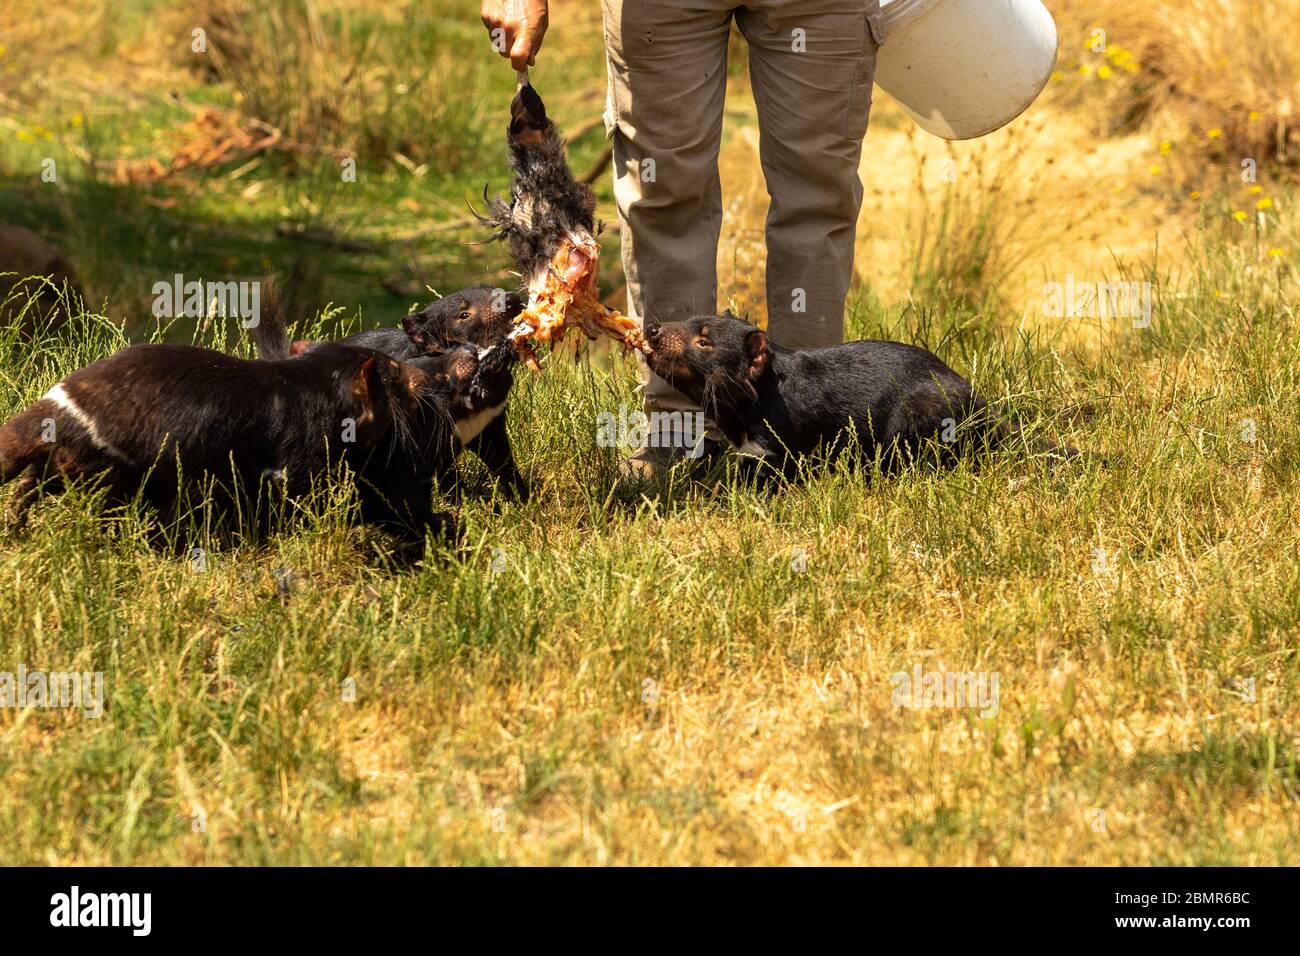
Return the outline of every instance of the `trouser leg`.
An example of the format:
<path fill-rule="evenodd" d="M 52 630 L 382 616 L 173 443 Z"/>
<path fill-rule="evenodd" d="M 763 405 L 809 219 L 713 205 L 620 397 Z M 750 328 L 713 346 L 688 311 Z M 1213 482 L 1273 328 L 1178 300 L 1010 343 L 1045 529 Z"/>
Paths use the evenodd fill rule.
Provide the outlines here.
<path fill-rule="evenodd" d="M 854 240 L 863 193 L 858 171 L 869 114 L 879 35 L 879 0 L 755 0 L 736 15 L 750 49 L 750 70 L 760 127 L 760 156 L 771 201 L 766 227 L 768 331 L 774 342 L 789 348 L 822 348 L 844 341 L 844 305 L 853 276 Z"/>
<path fill-rule="evenodd" d="M 733 3 L 722 0 L 694 0 L 688 3 L 645 0 L 603 0 L 610 89 L 605 122 L 614 144 L 614 194 L 622 229 L 621 238 L 630 314 L 642 321 L 671 321 L 717 310 L 716 252 L 722 217 L 721 190 L 717 166 L 726 86 L 727 46 Z M 691 401 L 644 368 L 646 411 L 694 410 Z"/>

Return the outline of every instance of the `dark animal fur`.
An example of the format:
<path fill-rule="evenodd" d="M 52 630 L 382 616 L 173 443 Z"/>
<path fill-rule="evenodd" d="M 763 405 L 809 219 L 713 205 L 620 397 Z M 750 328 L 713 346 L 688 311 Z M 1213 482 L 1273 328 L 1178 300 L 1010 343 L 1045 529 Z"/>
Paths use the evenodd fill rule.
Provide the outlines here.
<path fill-rule="evenodd" d="M 400 328 L 382 328 L 363 331 L 339 340 L 345 344 L 378 350 L 401 360 L 448 350 L 465 343 L 489 347 L 505 340 L 524 305 L 517 292 L 487 286 L 476 286 L 448 295 L 402 318 Z M 261 323 L 249 332 L 261 358 L 287 358 L 300 353 L 315 343 L 307 340 L 289 341 L 280 328 Z"/>
<path fill-rule="evenodd" d="M 431 511 L 434 483 L 445 484 L 449 475 L 454 475 L 454 465 L 460 446 L 456 430 L 456 407 L 471 392 L 479 362 L 475 350 L 459 349 L 432 356 L 417 356 L 399 364 L 423 373 L 430 383 L 419 408 L 407 420 L 408 427 L 401 439 L 371 453 L 358 470 L 358 484 L 369 492 L 362 497 L 362 514 L 365 519 L 399 532 L 421 536 L 426 528 L 438 526 L 447 519 Z M 314 352 L 331 344 L 323 342 L 295 361 L 310 360 Z"/>
<path fill-rule="evenodd" d="M 868 460 L 878 456 L 888 468 L 932 450 L 941 462 L 950 462 L 963 453 L 1006 441 L 1019 433 L 1019 425 L 997 420 L 967 381 L 927 350 L 908 345 L 882 341 L 859 341 L 822 349 L 794 351 L 771 344 L 764 332 L 726 313 L 659 325 L 648 331 L 653 370 L 697 403 L 734 446 L 745 452 L 760 471 L 794 476 L 799 458 L 817 453 L 835 457 L 855 438 L 861 455 Z M 1075 449 L 1036 442 L 1030 448 L 1064 459 L 1080 454 Z"/>
<path fill-rule="evenodd" d="M 524 303 L 517 292 L 484 286 L 476 286 L 447 296 L 401 319 L 402 330 L 373 330 L 383 333 L 383 339 L 376 337 L 373 347 L 388 351 L 389 343 L 395 348 L 410 348 L 417 354 L 430 354 L 466 343 L 489 348 L 504 342 L 519 314 L 523 311 Z M 394 333 L 404 334 L 408 340 L 404 346 L 399 346 Z"/>
<path fill-rule="evenodd" d="M 103 479 L 113 500 L 129 500 L 139 490 L 146 501 L 161 507 L 174 503 L 179 486 L 201 478 L 214 478 L 224 498 L 256 491 L 270 475 L 290 498 L 300 496 L 343 459 L 355 468 L 399 438 L 428 384 L 428 375 L 368 350 L 335 344 L 317 350 L 305 361 L 252 362 L 194 346 L 137 344 L 68 375 L 55 390 L 0 427 L 0 481 L 20 480 L 20 489 L 12 505 L 11 520 L 19 525 L 41 489 L 58 492 L 69 479 Z M 355 422 L 355 442 L 344 442 L 345 418 Z"/>
<path fill-rule="evenodd" d="M 369 330 L 341 340 L 345 344 L 362 343 L 429 373 L 435 384 L 435 397 L 411 420 L 413 451 L 406 452 L 380 469 L 377 476 L 402 489 L 397 495 L 409 511 L 415 498 L 427 498 L 432 481 L 449 494 L 458 490 L 455 460 L 463 445 L 476 453 L 507 492 L 526 502 L 530 491 L 514 460 L 506 425 L 505 407 L 513 380 L 511 370 L 516 354 L 504 339 L 522 306 L 517 296 L 498 289 L 479 287 L 451 295 L 402 320 L 408 331 L 393 329 Z M 311 354 L 317 343 L 289 341 L 281 312 L 274 309 L 249 333 L 260 356 Z M 477 336 L 469 342 L 480 347 L 500 349 L 482 373 L 479 351 L 454 338 L 462 333 Z"/>
<path fill-rule="evenodd" d="M 566 162 L 564 139 L 548 116 L 541 98 L 530 85 L 523 85 L 513 100 L 507 138 L 514 178 L 509 203 L 498 197 L 488 198 L 486 187 L 484 193 L 489 215 L 482 220 L 494 229 L 494 238 L 508 240 L 511 252 L 525 281 L 547 267 L 556 250 L 556 240 L 567 232 L 596 234 L 595 197 L 590 188 L 574 177 Z"/>
<path fill-rule="evenodd" d="M 382 349 L 391 342 L 395 349 L 413 349 L 422 354 L 432 354 L 467 343 L 490 351 L 484 354 L 466 410 L 476 411 L 497 408 L 497 413 L 484 423 L 476 434 L 464 434 L 464 447 L 480 457 L 503 491 L 525 503 L 530 497 L 529 485 L 516 464 L 508 433 L 506 399 L 513 384 L 513 366 L 519 355 L 507 338 L 515 319 L 523 309 L 523 303 L 517 293 L 480 286 L 447 297 L 403 318 L 401 330 L 384 330 Z M 443 481 L 444 490 L 455 491 L 454 474 Z M 403 345 L 395 341 L 394 333 L 406 336 L 407 342 Z"/>

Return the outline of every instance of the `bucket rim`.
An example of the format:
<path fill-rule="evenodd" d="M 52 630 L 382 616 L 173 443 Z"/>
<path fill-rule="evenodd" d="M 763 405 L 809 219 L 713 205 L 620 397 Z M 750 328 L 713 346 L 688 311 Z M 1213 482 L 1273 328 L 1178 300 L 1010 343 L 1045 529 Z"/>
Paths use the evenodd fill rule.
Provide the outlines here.
<path fill-rule="evenodd" d="M 900 28 L 921 17 L 940 5 L 944 0 L 881 0 L 881 11 L 886 31 Z"/>

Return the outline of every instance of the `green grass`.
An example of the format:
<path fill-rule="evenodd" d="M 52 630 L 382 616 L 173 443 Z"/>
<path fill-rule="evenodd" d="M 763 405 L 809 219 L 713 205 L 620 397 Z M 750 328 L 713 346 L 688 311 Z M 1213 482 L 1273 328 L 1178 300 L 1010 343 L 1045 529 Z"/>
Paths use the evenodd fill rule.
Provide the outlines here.
<path fill-rule="evenodd" d="M 551 358 L 543 375 L 523 375 L 511 398 L 511 438 L 535 492 L 528 506 L 493 499 L 484 470 L 467 455 L 463 552 L 432 549 L 415 569 L 393 567 L 384 534 L 348 524 L 348 485 L 332 482 L 278 533 L 258 541 L 215 531 L 201 508 L 173 544 L 205 549 L 206 570 L 151 541 L 151 514 L 106 510 L 89 488 L 41 504 L 24 536 L 0 540 L 0 667 L 104 672 L 106 714 L 0 707 L 0 841 L 9 863 L 256 864 L 803 864 L 1296 864 L 1300 563 L 1296 485 L 1299 437 L 1292 184 L 1269 185 L 1277 204 L 1266 237 L 1207 200 L 1188 257 L 1132 267 L 1156 285 L 1155 323 L 1148 330 L 1109 328 L 1088 348 L 1073 325 L 1011 324 L 990 295 L 921 296 L 894 304 L 857 289 L 849 333 L 926 344 L 1037 433 L 1108 456 L 1058 469 L 1006 452 L 944 472 L 812 468 L 805 483 L 768 495 L 742 485 L 728 466 L 641 490 L 617 481 L 618 450 L 595 445 L 597 415 L 637 403 L 630 360 Z M 56 131 L 29 141 L 0 126 L 0 216 L 57 238 L 82 275 L 92 307 L 57 332 L 0 331 L 0 417 L 14 414 L 70 371 L 129 342 L 159 337 L 246 348 L 222 325 L 156 327 L 148 317 L 151 283 L 167 277 L 247 278 L 300 264 L 310 277 L 322 335 L 392 320 L 414 299 L 379 287 L 391 273 L 444 290 L 508 274 L 504 249 L 471 245 L 474 229 L 395 244 L 389 236 L 462 215 L 464 198 L 508 183 L 497 140 L 512 79 L 505 65 L 468 56 L 446 77 L 462 150 L 431 141 L 413 173 L 373 137 L 357 183 L 342 183 L 331 158 L 277 152 L 144 186 L 118 184 L 107 170 L 118 157 L 163 154 L 191 114 L 122 71 L 97 88 L 57 83 L 31 101 L 19 126 Z M 551 38 L 534 79 L 567 129 L 595 115 L 603 88 L 598 31 L 590 19 Z M 895 707 L 891 674 L 922 669 L 999 673 L 998 713 Z M 426 19 L 401 33 L 360 3 L 347 34 L 381 63 L 465 26 L 424 3 L 398 6 Z M 235 81 L 197 72 L 172 48 L 173 85 L 187 101 L 238 110 Z M 155 24 L 155 43 L 189 35 L 190 5 L 134 3 L 131 22 Z M 360 254 L 277 236 L 283 220 L 377 243 Z M 125 57 L 132 30 L 97 35 L 96 58 Z M 574 166 L 585 170 L 603 145 L 597 130 L 574 145 Z M 65 172 L 56 186 L 32 176 L 48 151 Z M 940 264 L 1000 250 L 932 248 Z M 459 0 L 445 11 L 476 28 L 475 4 Z M 607 237 L 605 279 L 616 282 L 617 238 Z"/>
<path fill-rule="evenodd" d="M 146 329 L 153 282 L 179 272 L 191 278 L 253 279 L 270 271 L 296 269 L 306 275 L 313 307 L 345 302 L 369 325 L 391 323 L 414 303 L 479 282 L 513 282 L 508 254 L 473 228 L 427 233 L 429 227 L 462 219 L 482 204 L 482 191 L 505 192 L 509 184 L 501 108 L 513 93 L 514 75 L 506 63 L 482 54 L 483 33 L 474 2 L 404 4 L 397 15 L 361 9 L 344 16 L 324 11 L 321 27 L 339 60 L 309 75 L 383 70 L 368 86 L 320 89 L 309 81 L 285 85 L 295 66 L 317 54 L 294 18 L 300 0 L 276 6 L 222 1 L 198 8 L 248 8 L 257 12 L 236 18 L 238 42 L 250 47 L 249 67 L 226 76 L 179 71 L 179 65 L 208 62 L 189 53 L 189 28 L 196 22 L 207 24 L 215 47 L 226 37 L 212 13 L 183 4 L 158 4 L 154 15 L 171 30 L 155 38 L 166 56 L 181 61 L 166 87 L 133 83 L 130 72 L 91 91 L 69 83 L 34 101 L 24 99 L 22 116 L 0 131 L 0 220 L 27 226 L 55 241 L 77 267 L 90 301 L 133 330 Z M 156 156 L 165 162 L 188 137 L 185 126 L 202 106 L 243 111 L 248 118 L 281 125 L 298 147 L 224 162 L 150 185 L 119 181 L 115 162 Z M 534 76 L 560 128 L 569 130 L 600 114 L 605 83 L 598 33 L 579 36 Z M 281 223 L 329 231 L 338 238 L 366 244 L 360 252 L 279 235 Z M 576 169 L 588 170 L 605 143 L 598 128 L 576 139 L 570 152 Z M 328 111 L 332 106 L 345 117 L 360 117 L 335 129 L 291 126 L 286 119 Z M 615 275 L 619 253 L 616 235 L 603 244 L 607 275 Z M 595 183 L 605 219 L 613 219 L 608 176 Z M 41 181 L 42 161 L 55 160 L 58 182 Z M 343 156 L 356 159 L 356 181 L 343 179 Z M 114 31 L 103 43 L 125 40 Z"/>
<path fill-rule="evenodd" d="M 1300 582 L 1291 470 L 1279 465 L 1300 437 L 1279 396 L 1295 393 L 1298 359 L 1286 308 L 1262 305 L 1244 336 L 1237 308 L 1208 297 L 1197 312 L 1212 345 L 1184 346 L 1175 328 L 1156 326 L 1155 344 L 1123 341 L 1088 365 L 1053 361 L 1047 344 L 992 335 L 939 337 L 935 347 L 992 395 L 1012 396 L 1048 430 L 1124 460 L 1055 470 L 1005 453 L 974 467 L 882 477 L 834 467 L 779 495 L 757 494 L 724 472 L 638 494 L 616 482 L 617 450 L 593 447 L 596 414 L 632 401 L 633 369 L 621 360 L 609 371 L 556 358 L 544 375 L 525 378 L 512 399 L 513 438 L 538 491 L 527 507 L 486 500 L 482 473 L 462 512 L 469 544 L 463 556 L 432 553 L 411 573 L 385 567 L 382 535 L 345 525 L 336 499 L 260 545 L 191 538 L 211 551 L 206 573 L 148 546 L 142 514 L 105 518 L 80 494 L 44 504 L 27 536 L 0 552 L 0 614 L 7 624 L 3 659 L 51 669 L 104 670 L 109 704 L 101 720 L 50 711 L 0 712 L 0 765 L 10 785 L 0 805 L 0 832 L 14 862 L 629 862 L 1294 862 L 1296 655 Z M 998 670 L 1002 677 L 998 716 L 893 708 L 888 675 L 920 662 L 928 669 Z M 36 346 L 17 345 L 0 402 L 11 412 L 118 338 L 111 328 L 92 319 Z M 863 307 L 857 328 L 900 336 L 922 329 L 916 311 Z M 1082 425 L 1053 421 L 1052 410 L 1067 396 L 1108 396 Z M 1246 445 L 1229 425 L 1248 411 L 1258 417 L 1258 442 Z M 277 594 L 279 568 L 294 573 L 287 604 Z M 1084 814 L 1103 808 L 1108 829 L 1096 834 Z M 1239 678 L 1255 678 L 1255 701 L 1233 690 Z M 356 702 L 343 701 L 343 681 L 355 681 Z"/>

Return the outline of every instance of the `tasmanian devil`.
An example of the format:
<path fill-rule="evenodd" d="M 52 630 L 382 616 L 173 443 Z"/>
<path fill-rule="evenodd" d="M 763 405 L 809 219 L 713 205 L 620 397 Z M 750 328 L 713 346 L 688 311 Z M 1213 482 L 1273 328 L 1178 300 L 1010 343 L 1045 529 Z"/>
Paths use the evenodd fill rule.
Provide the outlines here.
<path fill-rule="evenodd" d="M 510 385 L 500 385 L 477 348 L 465 346 L 434 355 L 415 357 L 401 364 L 426 375 L 430 385 L 422 395 L 420 406 L 403 422 L 405 429 L 386 446 L 373 449 L 362 461 L 358 469 L 358 483 L 362 490 L 362 516 L 367 520 L 421 537 L 425 529 L 439 530 L 447 518 L 432 511 L 432 499 L 435 482 L 444 489 L 455 472 L 455 460 L 461 446 L 458 435 L 463 423 L 473 419 L 482 407 L 501 403 Z M 298 361 L 310 360 L 316 351 L 333 343 L 313 345 Z"/>
<path fill-rule="evenodd" d="M 759 472 L 794 475 L 799 458 L 819 452 L 833 458 L 853 440 L 864 458 L 880 457 L 886 468 L 917 457 L 925 448 L 933 448 L 941 460 L 952 460 L 964 451 L 1005 441 L 1020 431 L 1016 423 L 998 420 L 968 382 L 926 349 L 895 342 L 857 341 L 822 349 L 788 350 L 769 342 L 766 333 L 728 313 L 657 325 L 648 330 L 650 368 L 698 404 L 741 454 L 757 462 Z M 1037 442 L 1030 447 L 1060 459 L 1080 454 L 1072 448 Z"/>
<path fill-rule="evenodd" d="M 499 352 L 524 305 L 518 294 L 499 288 L 479 286 L 453 293 L 401 319 L 401 328 L 375 329 L 353 334 L 340 342 L 376 349 L 405 362 L 421 355 L 435 355 L 467 345 L 477 346 L 485 358 L 487 349 L 495 351 L 487 373 L 477 383 L 471 409 L 462 402 L 455 405 L 455 435 L 461 446 L 477 454 L 506 492 L 526 502 L 530 488 L 517 467 L 508 436 L 506 413 L 508 394 L 513 382 L 510 357 L 516 354 L 512 346 Z M 282 329 L 264 320 L 251 332 L 260 356 L 275 358 L 300 354 L 316 343 L 300 340 L 289 343 Z M 453 470 L 439 475 L 440 484 L 449 490 L 456 476 Z"/>
<path fill-rule="evenodd" d="M 400 328 L 385 328 L 362 331 L 339 341 L 384 352 L 395 358 L 405 359 L 446 350 L 467 342 L 488 348 L 504 340 L 523 308 L 523 301 L 517 292 L 486 286 L 476 286 L 446 296 L 403 318 Z M 298 339 L 290 345 L 290 354 L 297 354 L 314 343 Z"/>
<path fill-rule="evenodd" d="M 314 350 L 302 360 L 252 361 L 193 346 L 149 344 L 132 346 L 72 373 L 0 428 L 0 481 L 19 479 L 19 489 L 11 505 L 10 520 L 19 525 L 41 490 L 60 491 L 70 479 L 102 479 L 113 500 L 126 500 L 141 491 L 145 500 L 162 507 L 175 501 L 181 483 L 211 477 L 224 497 L 257 490 L 266 479 L 279 484 L 290 497 L 300 496 L 344 458 L 354 469 L 404 436 L 432 386 L 429 373 L 369 350 L 334 343 Z"/>
<path fill-rule="evenodd" d="M 429 398 L 407 422 L 406 445 L 364 471 L 362 477 L 381 490 L 380 499 L 392 502 L 393 519 L 419 513 L 421 506 L 428 508 L 434 483 L 445 491 L 453 491 L 456 476 L 455 461 L 462 447 L 473 443 L 499 422 L 501 443 L 474 445 L 487 463 L 525 498 L 528 490 L 515 468 L 504 427 L 504 411 L 512 383 L 516 352 L 503 338 L 491 348 L 468 344 L 449 344 L 429 354 L 393 349 L 405 357 L 403 364 L 426 372 L 432 385 Z M 291 354 L 307 359 L 326 343 L 289 342 L 282 315 L 273 309 L 249 332 L 260 355 L 272 357 Z M 410 342 L 406 332 L 398 330 L 373 330 L 396 335 Z M 501 451 L 502 458 L 491 457 Z"/>

